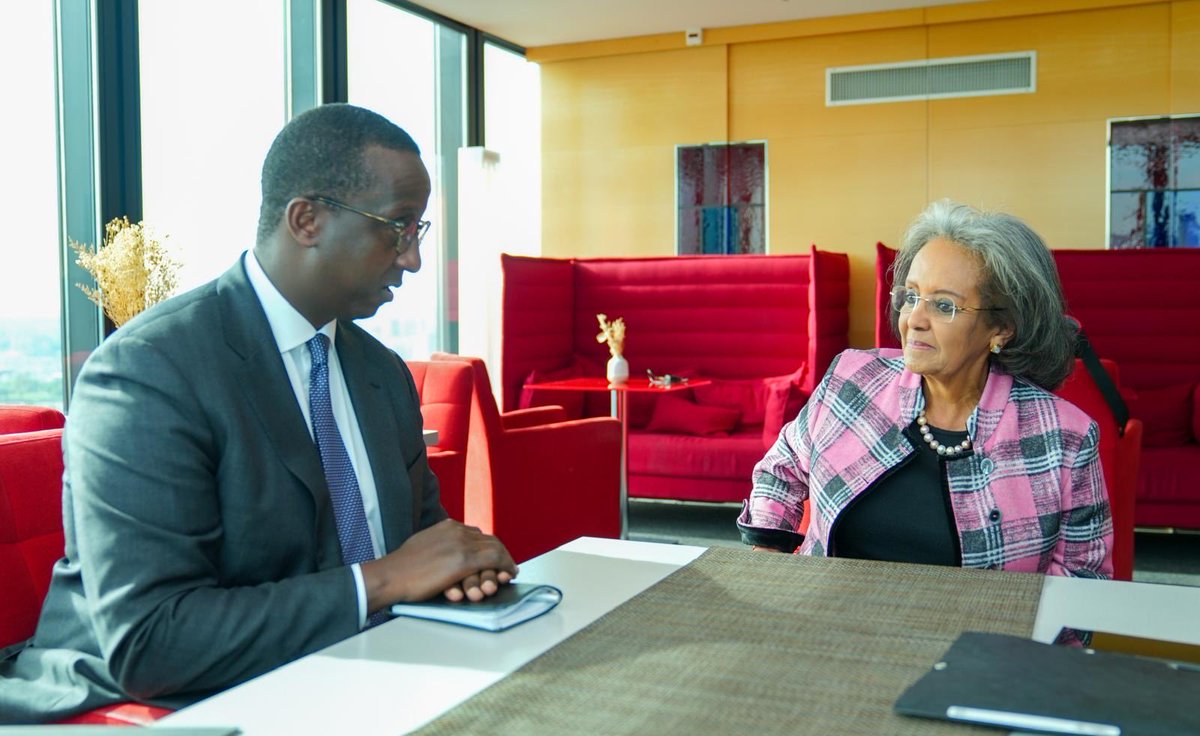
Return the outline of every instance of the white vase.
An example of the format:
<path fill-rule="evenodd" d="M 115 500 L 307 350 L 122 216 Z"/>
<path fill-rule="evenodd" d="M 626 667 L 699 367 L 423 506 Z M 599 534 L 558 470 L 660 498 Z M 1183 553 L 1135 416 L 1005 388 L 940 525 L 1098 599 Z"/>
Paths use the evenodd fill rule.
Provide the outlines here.
<path fill-rule="evenodd" d="M 606 373 L 607 380 L 611 383 L 624 383 L 628 380 L 629 374 L 629 366 L 627 361 L 622 355 L 616 355 L 608 359 Z"/>

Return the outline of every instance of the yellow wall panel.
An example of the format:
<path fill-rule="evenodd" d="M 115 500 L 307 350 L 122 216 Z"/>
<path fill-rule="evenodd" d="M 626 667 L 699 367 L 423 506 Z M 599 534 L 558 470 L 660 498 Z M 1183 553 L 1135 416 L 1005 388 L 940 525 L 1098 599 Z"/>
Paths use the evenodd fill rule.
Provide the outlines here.
<path fill-rule="evenodd" d="M 543 253 L 554 256 L 585 255 L 668 255 L 675 252 L 675 145 L 713 142 L 727 139 L 726 48 L 707 47 L 685 50 L 547 63 L 542 67 L 543 109 Z"/>
<path fill-rule="evenodd" d="M 1104 248 L 1106 189 L 1106 123 L 1101 120 L 1093 121 L 946 130 L 930 140 L 931 199 L 950 198 L 984 208 L 1012 213 L 1027 221 L 1054 248 Z"/>
<path fill-rule="evenodd" d="M 729 81 L 730 133 L 736 141 L 763 138 L 764 133 L 809 136 L 849 135 L 887 130 L 924 130 L 926 126 L 925 102 L 917 102 L 827 107 L 825 103 L 826 68 L 893 62 L 924 58 L 926 37 L 923 27 L 906 29 L 735 45 L 729 51 Z"/>
<path fill-rule="evenodd" d="M 1172 3 L 1171 28 L 1171 112 L 1175 114 L 1190 113 L 1200 113 L 1200 0 Z"/>
<path fill-rule="evenodd" d="M 944 128 L 1039 123 L 1104 119 L 1108 117 L 1163 113 L 1169 89 L 1169 7 L 1163 4 L 938 26 L 929 27 L 929 50 L 934 58 L 1033 50 L 1037 52 L 1036 93 L 974 97 L 931 101 L 930 126 L 935 137 Z"/>
<path fill-rule="evenodd" d="M 771 141 L 768 145 L 770 188 L 769 212 L 771 253 L 806 252 L 810 243 L 829 251 L 847 253 L 851 260 L 851 344 L 873 345 L 875 242 L 882 241 L 895 248 L 908 223 L 926 206 L 926 160 L 924 131 L 883 131 L 835 137 L 794 137 Z"/>
<path fill-rule="evenodd" d="M 804 252 L 810 244 L 851 255 L 851 345 L 872 345 L 875 241 L 897 245 L 907 224 L 930 200 L 947 196 L 990 209 L 1008 210 L 1030 222 L 1053 247 L 1102 247 L 1105 231 L 1105 176 L 1107 119 L 1118 117 L 1200 112 L 1200 0 L 1020 0 L 948 6 L 865 20 L 750 27 L 706 35 L 711 45 L 667 51 L 646 51 L 644 44 L 613 41 L 596 58 L 570 58 L 569 50 L 543 68 L 543 247 L 546 255 L 660 255 L 675 252 L 675 145 L 720 141 L 767 141 L 768 234 L 771 253 Z M 1036 94 L 832 107 L 825 106 L 825 68 L 1028 50 L 1039 53 Z"/>
<path fill-rule="evenodd" d="M 827 107 L 825 103 L 825 69 L 830 66 L 849 66 L 923 58 L 926 34 L 923 27 L 735 45 L 729 59 L 731 140 L 768 140 L 769 240 L 771 253 L 807 252 L 808 244 L 851 255 L 851 344 L 873 344 L 874 245 L 879 239 L 895 244 L 905 225 L 924 207 L 927 187 L 926 148 L 927 112 L 925 102 Z"/>

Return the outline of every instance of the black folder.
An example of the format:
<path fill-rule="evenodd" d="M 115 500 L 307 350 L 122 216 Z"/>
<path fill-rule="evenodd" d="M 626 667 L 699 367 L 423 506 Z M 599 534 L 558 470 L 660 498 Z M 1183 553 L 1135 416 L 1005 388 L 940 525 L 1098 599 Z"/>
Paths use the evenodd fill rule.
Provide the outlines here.
<path fill-rule="evenodd" d="M 1018 637 L 968 631 L 960 635 L 934 667 L 899 697 L 894 706 L 897 714 L 968 722 L 1033 733 L 1069 733 L 1090 736 L 1200 734 L 1200 672 L 1193 666 L 1123 654 L 1044 644 Z"/>

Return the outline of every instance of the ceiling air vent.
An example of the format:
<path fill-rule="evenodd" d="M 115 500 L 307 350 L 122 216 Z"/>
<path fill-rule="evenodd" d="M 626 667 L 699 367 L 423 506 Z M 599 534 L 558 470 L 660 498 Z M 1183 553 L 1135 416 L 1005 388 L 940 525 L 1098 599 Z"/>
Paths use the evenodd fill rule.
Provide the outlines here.
<path fill-rule="evenodd" d="M 1029 93 L 1036 91 L 1036 51 L 933 59 L 897 63 L 831 68 L 826 69 L 827 106 L 831 106 L 1006 94 Z"/>

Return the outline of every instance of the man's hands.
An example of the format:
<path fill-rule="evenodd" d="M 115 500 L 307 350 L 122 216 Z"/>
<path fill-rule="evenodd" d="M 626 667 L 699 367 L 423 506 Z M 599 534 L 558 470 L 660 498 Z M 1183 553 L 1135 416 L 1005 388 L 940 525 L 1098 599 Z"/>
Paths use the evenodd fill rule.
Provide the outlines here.
<path fill-rule="evenodd" d="M 363 563 L 361 569 L 368 599 L 368 611 L 375 612 L 399 601 L 415 601 L 427 599 L 440 592 L 453 602 L 466 598 L 475 602 L 497 592 L 501 584 L 509 583 L 519 571 L 503 544 L 495 537 L 451 519 L 446 519 L 413 535 L 397 550 L 381 558 Z"/>

